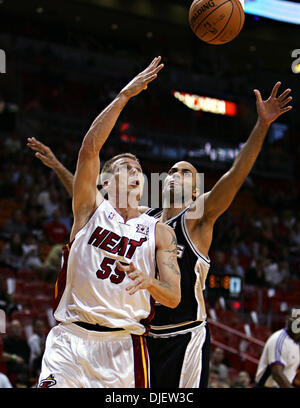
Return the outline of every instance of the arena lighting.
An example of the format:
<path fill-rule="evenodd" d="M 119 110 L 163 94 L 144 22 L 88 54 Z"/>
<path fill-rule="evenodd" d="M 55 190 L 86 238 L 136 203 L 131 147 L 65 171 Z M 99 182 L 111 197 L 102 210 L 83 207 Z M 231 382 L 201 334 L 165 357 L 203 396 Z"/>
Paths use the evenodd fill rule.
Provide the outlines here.
<path fill-rule="evenodd" d="M 279 21 L 296 24 L 300 24 L 300 6 L 299 2 L 284 0 L 246 0 L 244 9 L 246 13 Z"/>
<path fill-rule="evenodd" d="M 196 111 L 200 111 L 208 112 L 216 114 L 220 114 L 228 116 L 237 116 L 237 105 L 233 102 L 218 99 L 209 97 L 186 93 L 187 92 L 172 91 L 173 96 L 183 103 L 188 107 Z"/>

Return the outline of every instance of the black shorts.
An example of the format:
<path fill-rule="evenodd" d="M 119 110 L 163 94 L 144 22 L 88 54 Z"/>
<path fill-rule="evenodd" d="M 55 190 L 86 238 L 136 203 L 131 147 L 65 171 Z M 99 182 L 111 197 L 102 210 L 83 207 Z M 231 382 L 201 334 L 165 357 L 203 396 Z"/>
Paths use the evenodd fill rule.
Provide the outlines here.
<path fill-rule="evenodd" d="M 175 336 L 163 338 L 153 337 L 147 336 L 147 343 L 150 360 L 150 388 L 179 388 L 181 382 L 182 384 L 184 374 L 182 369 L 186 359 L 188 358 L 187 353 L 188 347 L 192 340 L 192 331 L 184 334 L 176 334 Z M 198 388 L 207 388 L 208 384 L 209 370 L 210 336 L 208 325 L 207 322 L 204 328 L 204 341 L 202 342 L 202 351 L 200 359 L 202 361 L 190 359 L 189 364 L 197 364 L 196 370 L 200 370 L 199 382 L 197 385 Z"/>

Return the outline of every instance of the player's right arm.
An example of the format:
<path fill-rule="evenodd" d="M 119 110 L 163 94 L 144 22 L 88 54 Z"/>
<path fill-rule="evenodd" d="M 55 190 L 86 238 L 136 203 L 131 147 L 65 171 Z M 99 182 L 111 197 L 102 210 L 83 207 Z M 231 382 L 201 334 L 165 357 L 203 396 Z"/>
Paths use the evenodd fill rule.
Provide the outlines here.
<path fill-rule="evenodd" d="M 121 112 L 130 99 L 139 94 L 142 90 L 147 89 L 148 84 L 156 78 L 159 71 L 163 68 L 163 64 L 160 64 L 161 57 L 156 57 L 149 66 L 130 81 L 120 92 L 117 96 L 100 114 L 94 121 L 84 138 L 78 156 L 77 165 L 74 177 L 73 190 L 73 200 L 72 205 L 73 209 L 74 221 L 70 239 L 72 240 L 76 234 L 86 223 L 99 204 L 103 201 L 103 197 L 97 194 L 97 184 L 100 168 L 99 152 L 106 141 Z"/>

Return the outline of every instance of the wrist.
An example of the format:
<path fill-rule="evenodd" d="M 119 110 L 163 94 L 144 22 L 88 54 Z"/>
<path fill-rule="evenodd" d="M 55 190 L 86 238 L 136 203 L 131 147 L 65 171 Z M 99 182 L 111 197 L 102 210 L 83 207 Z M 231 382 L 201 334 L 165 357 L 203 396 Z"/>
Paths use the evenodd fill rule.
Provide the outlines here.
<path fill-rule="evenodd" d="M 128 91 L 129 90 L 125 88 L 121 90 L 118 95 L 117 98 L 118 99 L 123 103 L 126 104 L 131 98 L 130 92 Z"/>
<path fill-rule="evenodd" d="M 266 130 L 266 132 L 269 128 L 271 124 L 272 123 L 269 123 L 263 120 L 262 118 L 258 117 L 257 122 L 257 126 L 259 126 L 262 130 Z"/>

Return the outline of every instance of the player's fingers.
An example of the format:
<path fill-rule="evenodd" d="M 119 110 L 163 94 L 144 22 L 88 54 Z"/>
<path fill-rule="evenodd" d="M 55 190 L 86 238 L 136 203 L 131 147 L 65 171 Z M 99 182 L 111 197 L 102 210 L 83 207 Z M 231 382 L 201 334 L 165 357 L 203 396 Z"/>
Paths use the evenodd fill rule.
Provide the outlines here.
<path fill-rule="evenodd" d="M 142 289 L 142 283 L 140 282 L 138 283 L 137 283 L 134 285 L 127 287 L 126 290 L 130 293 L 128 294 L 132 295 L 138 291 L 138 290 Z"/>
<path fill-rule="evenodd" d="M 262 99 L 260 91 L 256 89 L 254 89 L 254 93 L 256 97 L 257 102 L 262 102 Z"/>
<path fill-rule="evenodd" d="M 35 155 L 37 158 L 41 160 L 46 158 L 44 155 L 39 152 L 36 152 Z"/>
<path fill-rule="evenodd" d="M 288 89 L 284 91 L 277 99 L 279 102 L 283 101 L 288 95 L 291 91 L 291 89 Z"/>
<path fill-rule="evenodd" d="M 280 107 L 282 108 L 288 104 L 293 98 L 291 96 L 281 102 L 280 103 Z"/>
<path fill-rule="evenodd" d="M 292 106 L 288 106 L 286 107 L 281 109 L 280 112 L 281 114 L 289 111 L 292 109 Z"/>
<path fill-rule="evenodd" d="M 275 98 L 277 94 L 278 90 L 281 85 L 281 82 L 278 81 L 273 88 L 272 92 L 271 93 L 271 97 L 274 97 Z"/>
<path fill-rule="evenodd" d="M 134 271 L 135 269 L 135 267 L 133 263 L 132 262 L 128 265 L 122 265 L 120 261 L 117 261 L 116 264 L 117 268 L 122 271 L 126 272 L 128 274 Z"/>

